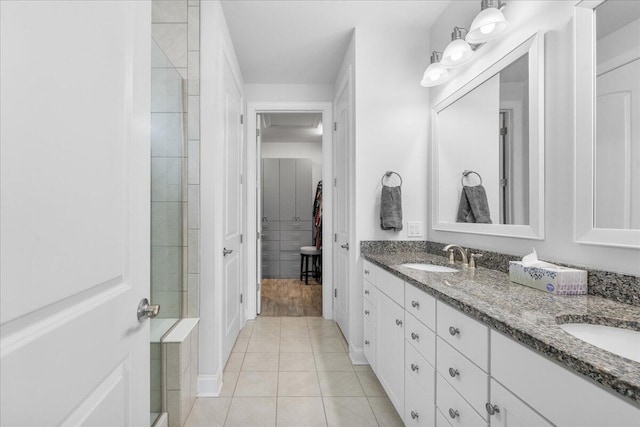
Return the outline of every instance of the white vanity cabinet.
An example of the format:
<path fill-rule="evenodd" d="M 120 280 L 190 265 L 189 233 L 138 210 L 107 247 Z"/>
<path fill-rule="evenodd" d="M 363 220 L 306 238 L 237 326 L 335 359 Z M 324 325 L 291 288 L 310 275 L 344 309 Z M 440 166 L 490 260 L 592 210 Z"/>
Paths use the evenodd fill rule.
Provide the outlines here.
<path fill-rule="evenodd" d="M 491 378 L 491 402 L 487 404 L 487 411 L 491 411 L 491 427 L 553 427 L 550 423 L 495 380 Z"/>

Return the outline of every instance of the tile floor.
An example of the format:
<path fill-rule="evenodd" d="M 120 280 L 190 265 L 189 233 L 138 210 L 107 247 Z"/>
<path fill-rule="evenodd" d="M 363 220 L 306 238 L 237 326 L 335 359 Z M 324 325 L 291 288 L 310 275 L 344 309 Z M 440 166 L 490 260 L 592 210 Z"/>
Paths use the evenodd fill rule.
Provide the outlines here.
<path fill-rule="evenodd" d="M 239 336 L 224 371 L 223 388 L 219 398 L 198 398 L 186 423 L 186 427 L 236 426 L 240 427 L 269 426 L 313 427 L 318 426 L 343 426 L 347 427 L 372 426 L 394 427 L 404 425 L 369 366 L 352 365 L 347 353 L 347 345 L 335 322 L 316 317 L 260 317 L 254 321 L 249 321 Z"/>

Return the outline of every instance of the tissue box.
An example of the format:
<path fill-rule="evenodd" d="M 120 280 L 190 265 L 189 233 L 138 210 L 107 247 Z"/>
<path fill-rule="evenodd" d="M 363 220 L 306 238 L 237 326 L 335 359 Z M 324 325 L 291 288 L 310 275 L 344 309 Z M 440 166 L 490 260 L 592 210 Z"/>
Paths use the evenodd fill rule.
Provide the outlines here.
<path fill-rule="evenodd" d="M 588 290 L 587 277 L 587 271 L 557 266 L 546 266 L 542 267 L 530 266 L 524 266 L 521 261 L 509 261 L 509 279 L 514 282 L 556 295 L 586 295 Z"/>

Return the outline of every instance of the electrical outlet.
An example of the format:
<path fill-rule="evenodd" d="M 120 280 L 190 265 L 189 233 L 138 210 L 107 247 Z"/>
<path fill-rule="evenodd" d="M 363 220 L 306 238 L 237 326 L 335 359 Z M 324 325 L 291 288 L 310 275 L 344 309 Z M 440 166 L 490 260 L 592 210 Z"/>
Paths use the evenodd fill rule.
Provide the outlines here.
<path fill-rule="evenodd" d="M 412 222 L 408 222 L 407 225 L 408 232 L 407 235 L 409 237 L 423 237 L 423 235 L 422 222 L 418 221 L 414 221 Z"/>

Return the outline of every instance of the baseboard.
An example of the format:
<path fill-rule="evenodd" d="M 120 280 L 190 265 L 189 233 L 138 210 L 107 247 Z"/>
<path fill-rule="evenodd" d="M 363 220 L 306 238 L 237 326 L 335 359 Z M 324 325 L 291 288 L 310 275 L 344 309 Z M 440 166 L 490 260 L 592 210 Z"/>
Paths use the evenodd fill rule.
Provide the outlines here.
<path fill-rule="evenodd" d="M 350 346 L 349 356 L 353 365 L 368 365 L 369 363 L 364 353 L 362 348 L 353 348 L 353 346 Z"/>
<path fill-rule="evenodd" d="M 197 393 L 197 397 L 218 397 L 220 393 L 222 386 L 222 374 L 220 373 L 216 375 L 198 375 Z"/>

